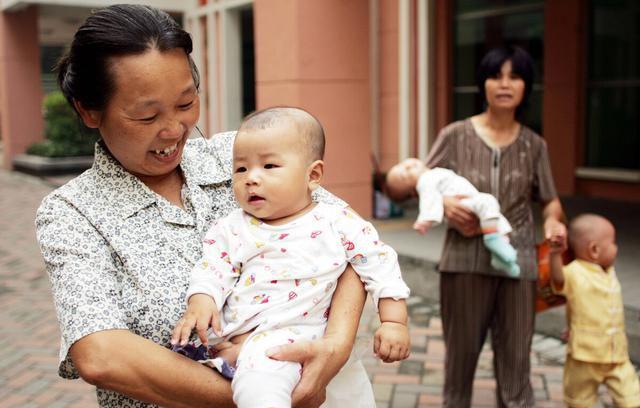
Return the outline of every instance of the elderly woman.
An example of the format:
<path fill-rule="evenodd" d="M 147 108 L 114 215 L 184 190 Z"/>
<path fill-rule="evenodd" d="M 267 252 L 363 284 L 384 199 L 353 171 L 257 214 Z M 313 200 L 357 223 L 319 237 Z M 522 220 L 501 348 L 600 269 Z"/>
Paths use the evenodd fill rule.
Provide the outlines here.
<path fill-rule="evenodd" d="M 533 64 L 528 54 L 520 48 L 500 48 L 489 51 L 480 64 L 477 81 L 481 95 L 486 102 L 485 111 L 468 119 L 450 124 L 443 129 L 427 160 L 428 167 L 445 167 L 468 179 L 479 191 L 489 193 L 497 198 L 501 206 L 501 211 L 512 225 L 511 242 L 518 252 L 518 262 L 521 272 L 519 279 L 509 278 L 504 271 L 492 267 L 489 253 L 483 245 L 477 217 L 456 198 L 445 198 L 445 214 L 450 224 L 439 266 L 442 322 L 446 349 L 444 406 L 458 408 L 470 406 L 474 374 L 478 358 L 489 328 L 491 332 L 496 382 L 496 400 L 499 407 L 534 407 L 534 397 L 530 381 L 530 350 L 534 324 L 534 305 L 537 274 L 534 225 L 531 206 L 534 199 L 542 202 L 545 237 L 556 245 L 564 245 L 566 238 L 563 211 L 554 186 L 546 145 L 543 139 L 516 119 L 531 91 L 533 79 Z"/>
<path fill-rule="evenodd" d="M 192 265 L 201 255 L 201 237 L 211 221 L 225 215 L 237 206 L 232 195 L 231 155 L 234 133 L 216 135 L 210 139 L 189 139 L 199 117 L 198 73 L 189 55 L 192 50 L 191 38 L 165 13 L 145 6 L 119 5 L 96 11 L 78 30 L 69 51 L 59 64 L 58 83 L 86 126 L 99 129 L 101 140 L 97 143 L 93 168 L 46 197 L 37 213 L 37 234 L 51 282 L 62 335 L 59 372 L 64 378 L 82 378 L 97 386 L 98 403 L 103 407 L 141 407 L 155 405 L 178 407 L 232 406 L 231 385 L 212 370 L 169 350 L 170 333 L 185 309 L 185 297 Z M 272 349 L 272 357 L 302 362 L 305 371 L 292 399 L 299 406 L 317 406 L 324 399 L 324 388 L 346 362 L 350 354 L 364 300 L 363 288 L 352 269 L 344 273 L 334 297 L 326 335 L 320 340 Z M 334 380 L 329 390 L 341 375 L 348 386 L 337 393 L 372 393 L 361 364 L 349 364 Z M 336 202 L 337 198 L 323 191 L 315 199 Z M 329 391 L 326 398 L 336 405 Z"/>

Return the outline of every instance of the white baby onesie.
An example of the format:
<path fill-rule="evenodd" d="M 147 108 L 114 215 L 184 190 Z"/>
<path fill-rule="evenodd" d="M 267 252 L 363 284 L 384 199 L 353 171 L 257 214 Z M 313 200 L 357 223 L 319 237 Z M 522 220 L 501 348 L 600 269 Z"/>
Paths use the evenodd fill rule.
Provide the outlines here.
<path fill-rule="evenodd" d="M 320 203 L 309 212 L 287 224 L 275 226 L 269 225 L 240 210 L 235 211 L 215 223 L 205 236 L 202 259 L 194 267 L 187 297 L 197 293 L 206 293 L 214 298 L 217 306 L 221 310 L 222 338 L 227 338 L 254 330 L 241 349 L 233 382 L 234 400 L 239 407 L 268 406 L 285 406 L 290 403 L 291 392 L 300 378 L 300 364 L 271 360 L 265 356 L 265 350 L 275 345 L 315 339 L 323 335 L 329 313 L 330 302 L 339 277 L 349 262 L 363 281 L 376 306 L 380 298 L 402 299 L 408 297 L 409 289 L 402 279 L 395 251 L 381 241 L 372 225 L 343 207 Z M 212 343 L 221 340 L 212 337 Z"/>

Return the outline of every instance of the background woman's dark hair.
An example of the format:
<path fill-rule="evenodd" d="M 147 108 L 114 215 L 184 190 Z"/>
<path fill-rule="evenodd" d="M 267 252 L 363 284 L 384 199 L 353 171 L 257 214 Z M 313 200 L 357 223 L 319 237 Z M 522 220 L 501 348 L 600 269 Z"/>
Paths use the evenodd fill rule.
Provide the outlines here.
<path fill-rule="evenodd" d="M 77 31 L 67 53 L 61 58 L 56 67 L 58 85 L 68 101 L 73 107 L 73 100 L 77 100 L 86 108 L 92 110 L 104 110 L 114 91 L 114 79 L 110 69 L 110 59 L 114 57 L 141 54 L 151 49 L 165 51 L 180 48 L 187 54 L 196 88 L 199 88 L 199 74 L 189 54 L 192 52 L 192 41 L 190 35 L 179 26 L 167 13 L 151 7 L 139 5 L 113 5 L 94 12 Z"/>
<path fill-rule="evenodd" d="M 522 101 L 516 110 L 516 115 L 520 115 L 527 105 L 529 96 L 532 90 L 534 75 L 534 65 L 531 56 L 522 48 L 515 46 L 509 46 L 491 49 L 483 58 L 478 68 L 476 82 L 479 89 L 481 99 L 486 105 L 486 97 L 484 83 L 489 78 L 495 78 L 500 72 L 502 65 L 509 59 L 512 64 L 512 72 L 520 76 L 526 84 Z"/>

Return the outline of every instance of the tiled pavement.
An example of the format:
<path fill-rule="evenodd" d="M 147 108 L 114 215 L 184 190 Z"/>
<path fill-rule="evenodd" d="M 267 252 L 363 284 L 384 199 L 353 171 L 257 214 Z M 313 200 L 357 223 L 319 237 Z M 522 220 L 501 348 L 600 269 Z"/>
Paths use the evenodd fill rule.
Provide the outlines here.
<path fill-rule="evenodd" d="M 52 189 L 51 185 L 32 177 L 0 170 L 0 407 L 92 407 L 96 405 L 92 387 L 81 381 L 66 381 L 57 377 L 58 329 L 48 283 L 34 235 L 33 217 L 41 198 Z M 437 407 L 441 405 L 444 350 L 437 304 L 433 300 L 415 297 L 410 299 L 412 347 L 411 358 L 400 363 L 386 364 L 377 361 L 371 354 L 369 344 L 365 344 L 364 360 L 373 382 L 379 408 Z M 536 335 L 534 343 L 532 379 L 538 407 L 560 407 L 562 368 L 559 361 L 563 355 L 563 346 L 556 340 Z M 480 357 L 474 388 L 473 407 L 495 407 L 495 383 L 492 378 L 491 351 L 487 346 Z M 376 326 L 377 319 L 369 303 L 362 318 L 361 337 L 368 343 Z"/>

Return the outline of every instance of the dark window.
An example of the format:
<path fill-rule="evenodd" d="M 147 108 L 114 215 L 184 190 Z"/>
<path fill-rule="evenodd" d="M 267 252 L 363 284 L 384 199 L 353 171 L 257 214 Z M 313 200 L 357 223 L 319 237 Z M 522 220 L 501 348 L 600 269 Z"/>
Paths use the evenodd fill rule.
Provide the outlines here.
<path fill-rule="evenodd" d="M 243 117 L 255 110 L 256 103 L 255 90 L 255 64 L 253 20 L 253 8 L 241 10 L 241 26 L 242 66 L 242 88 L 243 92 L 242 99 L 242 103 Z"/>
<path fill-rule="evenodd" d="M 43 92 L 46 94 L 58 89 L 56 81 L 56 74 L 54 73 L 54 69 L 59 59 L 62 55 L 65 49 L 63 46 L 47 45 L 40 46 L 41 77 Z"/>
<path fill-rule="evenodd" d="M 587 140 L 585 152 L 585 165 L 589 167 L 600 167 L 630 169 L 640 169 L 640 57 L 640 3 L 636 0 L 592 0 L 589 9 L 588 77 L 587 86 L 586 127 Z"/>

